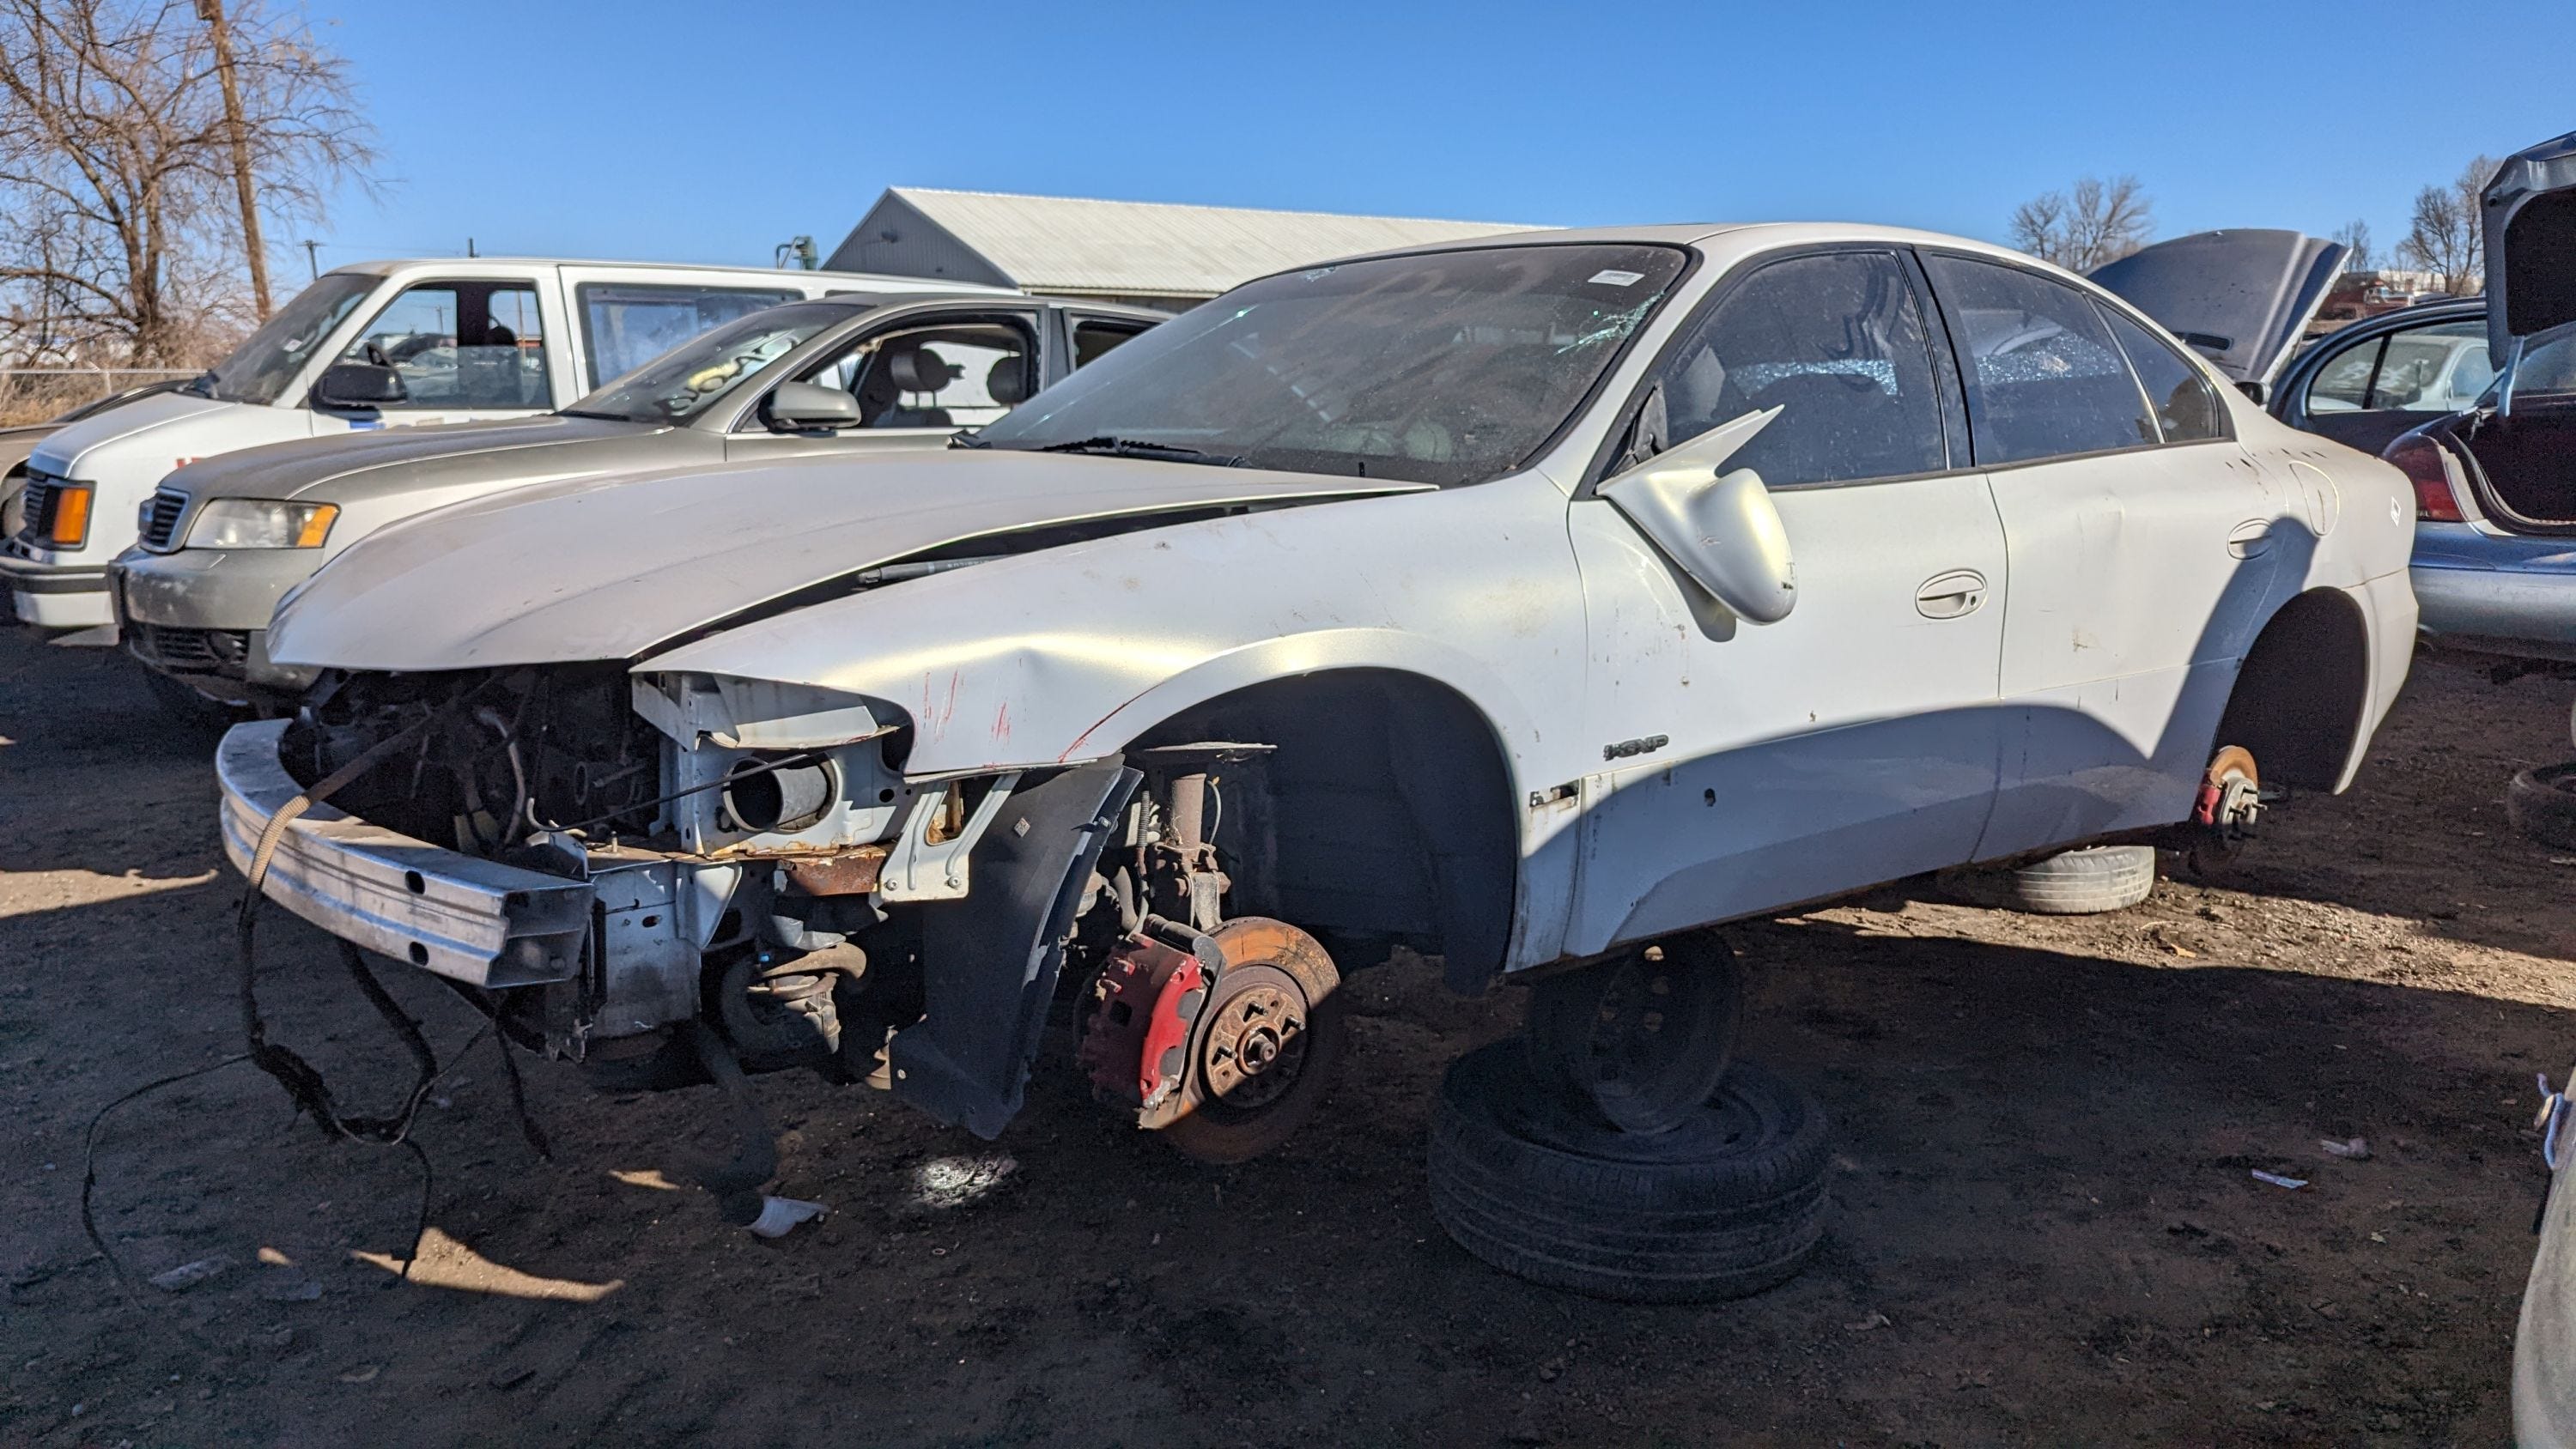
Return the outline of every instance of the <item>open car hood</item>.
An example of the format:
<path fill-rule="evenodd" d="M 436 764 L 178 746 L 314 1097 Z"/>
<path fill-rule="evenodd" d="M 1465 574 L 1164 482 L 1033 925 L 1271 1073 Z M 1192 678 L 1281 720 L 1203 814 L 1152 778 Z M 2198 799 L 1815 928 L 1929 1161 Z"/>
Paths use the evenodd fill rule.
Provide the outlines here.
<path fill-rule="evenodd" d="M 636 658 L 681 636 L 866 569 L 979 536 L 1116 518 L 1152 519 L 1194 510 L 1418 491 L 1429 485 L 1081 455 L 964 450 L 864 458 L 819 458 L 541 484 L 434 511 L 362 539 L 281 601 L 267 637 L 272 659 L 300 665 L 391 671 L 432 671 L 520 664 Z"/>
<path fill-rule="evenodd" d="M 2123 298 L 2206 356 L 2232 381 L 2265 384 L 2277 376 L 2323 303 L 2349 249 L 2339 244 L 2286 229 L 2234 229 L 2191 234 L 2158 243 L 2091 271 L 2089 279 Z"/>
<path fill-rule="evenodd" d="M 2576 131 L 2515 153 L 2502 163 L 2482 194 L 2481 223 L 2483 230 L 2490 352 L 2500 365 L 2515 344 L 2576 323 Z"/>

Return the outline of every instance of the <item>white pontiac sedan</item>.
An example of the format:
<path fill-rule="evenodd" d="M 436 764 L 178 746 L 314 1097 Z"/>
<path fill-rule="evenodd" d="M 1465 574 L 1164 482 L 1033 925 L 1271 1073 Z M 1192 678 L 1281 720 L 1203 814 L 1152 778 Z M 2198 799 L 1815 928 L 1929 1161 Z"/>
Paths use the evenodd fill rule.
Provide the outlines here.
<path fill-rule="evenodd" d="M 1822 1232 L 1823 1125 L 1804 1096 L 1754 1067 L 1730 1072 L 1734 975 L 1695 929 L 1971 863 L 2013 867 L 2076 849 L 2241 834 L 2261 798 L 2346 787 L 2409 665 L 2412 492 L 2394 468 L 2273 421 L 2151 320 L 2089 283 L 1996 247 L 1934 234 L 1848 225 L 1665 226 L 1508 237 L 1357 259 L 1258 280 L 1165 324 L 941 454 L 733 465 L 521 490 L 428 515 L 352 547 L 279 608 L 272 655 L 325 671 L 297 718 L 236 727 L 220 752 L 228 846 L 268 899 L 358 946 L 474 988 L 514 1032 L 615 1082 L 674 1084 L 805 1064 L 991 1136 L 1017 1111 L 1058 974 L 1082 983 L 1077 1067 L 1103 1099 L 1196 1156 L 1232 1160 L 1272 1147 L 1312 1111 L 1343 1038 L 1338 975 L 1400 942 L 1440 957 L 1458 990 L 1536 977 L 1530 1071 L 1471 1056 L 1452 1077 L 1434 1147 L 1435 1202 L 1461 1242 L 1516 1272 L 1623 1297 L 1708 1296 L 1777 1282 Z M 1545 1239 L 1617 1230 L 1616 1253 Z M 1766 1192 L 1721 1230 L 1704 1208 Z M 1629 1224 L 1612 1199 L 1678 1214 Z M 705 1179 L 747 1216 L 743 1182 Z"/>

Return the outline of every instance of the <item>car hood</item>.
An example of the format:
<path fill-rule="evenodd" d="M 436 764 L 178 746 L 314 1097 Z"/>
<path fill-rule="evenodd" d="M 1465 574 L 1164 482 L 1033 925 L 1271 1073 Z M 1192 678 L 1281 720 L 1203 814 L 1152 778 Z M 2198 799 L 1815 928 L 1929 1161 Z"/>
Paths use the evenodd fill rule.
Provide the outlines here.
<path fill-rule="evenodd" d="M 34 467 L 59 476 L 76 476 L 81 456 L 97 448 L 212 413 L 238 409 L 242 404 L 223 402 L 192 393 L 170 392 L 143 396 L 63 427 L 35 448 L 31 460 Z"/>
<path fill-rule="evenodd" d="M 466 478 L 537 482 L 581 471 L 581 462 L 566 453 L 589 451 L 581 445 L 630 441 L 662 430 L 615 420 L 547 415 L 529 418 L 395 428 L 281 442 L 233 451 L 197 462 L 172 475 L 167 484 L 196 498 L 247 497 L 345 502 L 355 495 L 378 496 L 435 487 Z"/>
<path fill-rule="evenodd" d="M 2515 344 L 2576 323 L 2576 131 L 2515 153 L 2501 164 L 2482 194 L 2481 221 L 2484 242 L 2490 352 L 2500 364 Z"/>
<path fill-rule="evenodd" d="M 1090 456 L 961 450 L 874 458 L 818 458 L 539 485 L 449 507 L 366 537 L 281 601 L 267 638 L 270 656 L 281 663 L 366 670 L 423 671 L 637 657 L 679 637 L 865 569 L 975 537 L 1112 518 L 1150 519 L 1188 510 L 1419 491 L 1428 485 Z"/>
<path fill-rule="evenodd" d="M 2117 294 L 2209 358 L 2225 376 L 2236 382 L 2267 383 L 2277 376 L 2323 304 L 2349 250 L 2343 245 L 2285 229 L 2235 229 L 2197 233 L 2161 242 L 2092 270 L 2088 279 Z"/>

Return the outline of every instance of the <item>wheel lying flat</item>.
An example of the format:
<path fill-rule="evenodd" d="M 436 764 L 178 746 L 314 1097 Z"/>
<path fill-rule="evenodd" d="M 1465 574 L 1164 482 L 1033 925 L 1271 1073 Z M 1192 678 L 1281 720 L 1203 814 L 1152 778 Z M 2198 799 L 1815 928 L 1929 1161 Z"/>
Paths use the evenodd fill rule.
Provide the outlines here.
<path fill-rule="evenodd" d="M 1831 1141 L 1823 1109 L 1807 1095 L 1756 1064 L 1737 1063 L 1698 1113 L 1663 1133 L 1632 1134 L 1605 1127 L 1526 1072 L 1521 1044 L 1505 1041 L 1467 1055 L 1448 1072 L 1433 1117 L 1428 1162 L 1433 1213 L 1461 1247 L 1498 1269 L 1535 1282 L 1597 1297 L 1629 1301 L 1707 1301 L 1756 1293 L 1794 1276 L 1820 1243 L 1830 1211 L 1824 1183 Z"/>
<path fill-rule="evenodd" d="M 1247 917 L 1226 922 L 1211 933 L 1227 961 L 1192 1029 L 1178 1114 L 1159 1130 L 1173 1146 L 1192 1158 L 1215 1163 L 1242 1162 L 1283 1143 L 1318 1107 L 1347 1038 L 1347 1014 L 1336 967 L 1321 946 L 1303 931 L 1273 919 Z"/>
<path fill-rule="evenodd" d="M 1964 872 L 1949 879 L 1951 891 L 1969 904 L 2041 914 L 2066 915 L 2105 913 L 2136 905 L 2151 895 L 2157 872 L 2155 849 L 2146 845 L 2110 845 L 2068 851 L 2014 868 Z"/>
<path fill-rule="evenodd" d="M 1538 1079 L 1559 1086 L 1620 1130 L 1644 1134 L 1669 1130 L 1697 1114 L 1729 1067 L 1741 1019 L 1741 970 L 1720 938 L 1701 932 L 1637 950 L 1617 960 L 1544 979 L 1534 986 L 1528 1008 L 1530 1065 Z"/>

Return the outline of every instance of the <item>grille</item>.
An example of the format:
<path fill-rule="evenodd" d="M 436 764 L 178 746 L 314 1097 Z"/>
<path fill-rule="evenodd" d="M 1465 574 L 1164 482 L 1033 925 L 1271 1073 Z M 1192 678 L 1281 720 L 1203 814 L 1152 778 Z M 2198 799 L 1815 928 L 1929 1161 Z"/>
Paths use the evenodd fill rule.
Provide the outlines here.
<path fill-rule="evenodd" d="M 149 504 L 142 526 L 141 543 L 146 549 L 157 552 L 167 552 L 172 548 L 178 524 L 187 507 L 189 495 L 167 488 L 156 491 Z"/>
<path fill-rule="evenodd" d="M 239 667 L 247 654 L 247 635 L 242 631 L 188 629 L 141 624 L 131 626 L 139 654 L 177 671 L 228 672 Z"/>
<path fill-rule="evenodd" d="M 22 535 L 33 542 L 48 538 L 54 521 L 55 479 L 50 475 L 30 470 L 22 496 L 24 519 Z"/>

